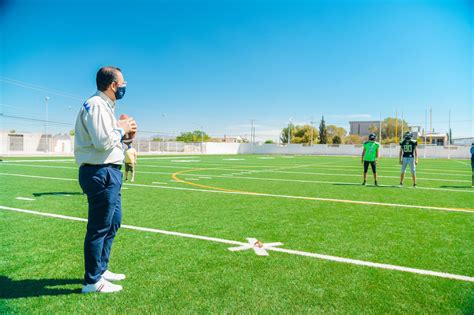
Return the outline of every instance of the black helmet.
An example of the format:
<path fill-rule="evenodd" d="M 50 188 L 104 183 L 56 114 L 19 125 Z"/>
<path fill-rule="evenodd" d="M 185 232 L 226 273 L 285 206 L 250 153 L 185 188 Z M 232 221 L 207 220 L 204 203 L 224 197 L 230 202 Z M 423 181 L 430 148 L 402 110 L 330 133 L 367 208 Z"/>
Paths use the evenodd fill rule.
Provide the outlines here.
<path fill-rule="evenodd" d="M 376 134 L 375 133 L 371 133 L 370 135 L 369 133 L 368 139 L 372 141 L 376 139 Z"/>
<path fill-rule="evenodd" d="M 404 139 L 407 140 L 411 140 L 412 138 L 412 133 L 410 132 L 406 132 L 404 135 Z"/>

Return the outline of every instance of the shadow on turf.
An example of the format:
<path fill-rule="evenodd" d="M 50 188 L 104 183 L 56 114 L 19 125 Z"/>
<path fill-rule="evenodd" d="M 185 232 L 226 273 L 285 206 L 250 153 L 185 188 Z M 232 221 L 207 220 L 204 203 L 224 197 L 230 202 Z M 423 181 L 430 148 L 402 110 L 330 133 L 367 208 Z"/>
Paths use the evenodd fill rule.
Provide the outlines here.
<path fill-rule="evenodd" d="M 44 192 L 40 193 L 33 193 L 34 196 L 37 197 L 48 195 L 81 195 L 84 193 L 80 192 Z"/>
<path fill-rule="evenodd" d="M 49 296 L 73 294 L 81 294 L 81 288 L 75 289 L 55 288 L 55 286 L 74 285 L 82 284 L 83 280 L 81 279 L 43 279 L 21 280 L 13 280 L 5 276 L 0 276 L 0 299 L 11 299 L 28 297 Z"/>

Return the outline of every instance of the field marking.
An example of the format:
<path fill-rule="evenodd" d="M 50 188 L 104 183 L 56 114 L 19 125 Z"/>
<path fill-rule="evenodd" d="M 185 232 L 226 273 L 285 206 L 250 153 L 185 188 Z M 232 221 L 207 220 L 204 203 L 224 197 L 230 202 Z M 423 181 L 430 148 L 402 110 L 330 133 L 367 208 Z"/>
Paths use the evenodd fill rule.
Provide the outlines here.
<path fill-rule="evenodd" d="M 166 185 L 169 183 L 161 182 L 152 182 L 152 184 L 159 184 Z"/>
<path fill-rule="evenodd" d="M 358 174 L 323 173 L 305 172 L 283 171 L 283 169 L 289 169 L 294 167 L 282 168 L 282 170 L 274 169 L 266 169 L 254 170 L 234 168 L 221 168 L 217 167 L 215 168 L 205 168 L 208 170 L 234 171 L 251 174 L 254 173 L 266 173 L 264 172 L 272 173 L 295 174 L 312 175 L 335 176 L 339 176 L 362 177 Z M 442 179 L 440 178 L 427 178 L 418 176 L 417 179 L 420 180 L 436 181 L 461 182 L 472 182 L 469 180 Z M 147 165 L 143 165 L 140 166 L 155 168 L 170 168 L 189 169 L 189 167 L 177 167 L 169 166 Z M 379 177 L 384 178 L 395 178 L 399 179 L 399 176 L 378 175 Z M 305 166 L 298 166 L 293 168 L 304 167 Z M 327 170 L 331 170 L 329 167 Z M 469 175 L 465 175 L 466 177 Z"/>
<path fill-rule="evenodd" d="M 257 180 L 268 181 L 294 182 L 303 183 L 330 184 L 351 185 L 360 186 L 360 182 L 347 182 L 333 181 L 311 180 L 292 179 L 272 178 L 266 178 L 243 176 L 235 176 L 237 175 L 252 174 L 247 172 L 241 172 L 240 174 L 236 173 L 229 176 L 224 174 L 220 175 L 202 174 L 187 174 L 187 176 L 195 176 L 204 179 L 220 178 L 233 179 Z M 474 193 L 474 190 L 470 189 L 453 189 L 445 188 L 429 187 L 417 186 L 417 189 L 407 186 L 408 187 L 399 188 L 398 185 L 387 185 L 379 184 L 379 187 L 388 187 L 396 189 L 413 189 L 413 191 L 420 190 L 444 191 L 449 192 Z M 141 171 L 137 171 L 137 173 L 150 174 L 170 175 L 174 173 L 165 172 Z M 465 187 L 470 188 L 470 185 Z"/>
<path fill-rule="evenodd" d="M 25 160 L 7 160 L 3 162 L 10 163 L 14 163 L 31 162 L 73 162 L 76 160 L 72 159 L 34 159 L 29 159 Z"/>
<path fill-rule="evenodd" d="M 340 177 L 344 176 L 357 177 L 361 176 L 357 174 L 344 174 L 326 173 L 306 172 L 284 171 L 289 169 L 300 168 L 306 167 L 308 165 L 299 165 L 295 166 L 282 167 L 271 169 L 249 170 L 238 169 L 232 168 L 205 168 L 208 170 L 242 171 L 250 174 L 257 173 L 266 173 L 264 172 L 272 173 L 293 174 L 314 175 L 333 176 Z M 62 166 L 44 165 L 22 164 L 9 164 L 4 162 L 0 164 L 0 165 L 5 164 L 5 165 L 26 167 L 47 168 L 69 169 L 78 170 L 79 167 Z M 471 183 L 471 180 L 461 180 L 449 179 L 431 178 L 417 177 L 418 180 L 438 181 L 443 182 L 467 182 Z M 189 170 L 189 167 L 160 166 L 150 165 L 141 165 L 142 167 L 163 168 L 176 168 Z M 378 177 L 383 178 L 395 178 L 399 179 L 399 176 L 394 176 L 378 175 Z"/>
<path fill-rule="evenodd" d="M 454 161 L 457 162 L 463 165 L 467 166 L 471 166 L 468 162 L 456 160 Z"/>
<path fill-rule="evenodd" d="M 73 162 L 76 160 L 72 159 L 29 159 L 25 160 L 7 160 L 2 163 L 6 163 L 13 162 L 11 163 L 28 162 L 57 162 L 61 163 L 66 162 Z M 207 165 L 222 165 L 226 166 L 231 165 L 240 165 L 248 167 L 268 167 L 283 166 L 287 166 L 287 164 L 274 164 L 270 165 L 260 164 L 239 164 L 217 163 L 209 162 L 203 162 Z M 140 160 L 165 160 L 182 159 L 186 158 L 193 159 L 201 158 L 201 156 L 173 156 L 171 157 L 141 157 Z M 326 161 L 322 163 L 324 164 L 330 165 L 335 168 L 359 168 L 354 165 L 337 165 L 338 162 L 330 161 Z M 443 174 L 451 173 L 462 173 L 460 174 L 467 173 L 458 168 L 454 169 L 449 169 L 443 168 Z M 470 166 L 468 161 L 453 159 L 450 161 L 454 161 L 463 165 Z M 395 168 L 399 169 L 401 167 L 398 165 L 386 165 L 382 168 Z M 420 171 L 430 170 L 439 173 L 440 169 L 425 168 L 423 167 Z M 346 156 L 330 156 L 333 158 L 349 158 Z M 314 163 L 309 166 L 320 166 L 321 163 Z M 300 157 L 306 157 L 310 158 L 315 156 L 297 156 Z M 289 158 L 291 157 L 281 156 L 284 158 Z M 149 166 L 151 165 L 142 164 L 145 166 Z M 395 172 L 394 170 L 390 170 L 390 172 Z M 324 157 L 330 157 L 328 156 L 321 156 Z M 354 159 L 357 157 L 351 157 Z"/>
<path fill-rule="evenodd" d="M 408 208 L 445 211 L 450 212 L 460 212 L 474 214 L 474 209 L 464 208 L 452 208 L 429 206 L 412 205 L 388 203 L 365 201 L 351 200 L 316 197 L 298 196 L 263 193 L 239 191 L 209 186 L 188 182 L 179 178 L 177 179 L 171 179 L 172 182 L 186 183 L 190 185 L 207 188 L 207 189 L 190 188 L 182 187 L 175 187 L 154 185 L 126 183 L 122 185 L 130 186 L 156 188 L 202 192 L 211 193 L 220 193 L 238 195 L 244 195 L 268 197 L 303 200 L 329 202 L 358 204 L 382 206 L 393 207 Z M 77 182 L 77 179 L 64 178 L 30 175 L 7 173 L 0 173 L 0 175 L 25 177 L 34 178 L 56 180 L 64 180 Z"/>
<path fill-rule="evenodd" d="M 140 160 L 165 160 L 182 159 L 192 159 L 201 158 L 197 156 L 175 156 L 173 157 L 140 157 Z"/>
<path fill-rule="evenodd" d="M 468 282 L 474 282 L 474 277 L 429 270 L 413 268 L 409 267 L 373 262 L 330 255 L 294 250 L 272 246 L 267 246 L 265 250 L 313 258 L 335 262 L 381 269 L 398 271 L 410 273 L 437 277 Z M 248 246 L 248 243 L 218 238 L 178 232 L 128 225 L 121 225 L 122 228 L 139 231 L 148 232 L 181 237 L 201 240 L 225 244 L 227 245 Z M 0 205 L 0 209 L 10 211 L 68 220 L 83 222 L 87 222 L 88 220 L 84 218 L 75 217 L 29 210 L 9 207 Z M 269 243 L 272 244 L 279 244 L 277 243 Z"/>
<path fill-rule="evenodd" d="M 211 162 L 201 161 L 201 164 L 212 166 L 234 166 L 238 167 L 241 166 L 245 167 L 262 168 L 266 168 L 291 166 L 291 164 L 276 164 L 272 163 L 272 165 L 264 164 L 251 164 L 247 163 L 241 164 L 215 163 Z M 448 174 L 451 172 L 452 175 L 464 174 L 468 173 L 469 169 L 464 171 L 460 169 L 450 169 L 440 168 L 438 169 L 426 168 L 422 166 L 417 169 L 421 172 L 429 174 L 440 174 L 440 170 L 442 170 L 442 174 Z M 323 161 L 325 162 L 318 163 L 306 164 L 310 167 L 318 167 L 327 165 L 336 168 L 348 168 L 361 169 L 361 166 L 351 165 L 340 165 L 334 162 L 330 161 Z M 400 173 L 401 166 L 398 164 L 393 164 L 389 165 L 384 165 L 379 167 L 389 172 L 395 172 Z M 142 164 L 145 166 L 152 166 L 154 165 Z M 428 170 L 435 172 L 424 172 Z"/>
<path fill-rule="evenodd" d="M 37 199 L 25 197 L 16 197 L 15 199 L 19 200 L 30 201 L 34 201 Z"/>
<path fill-rule="evenodd" d="M 192 170 L 176 172 L 172 176 L 173 179 L 189 185 L 205 188 L 216 191 L 221 191 L 226 193 L 230 193 L 246 195 L 264 196 L 284 198 L 297 199 L 320 201 L 358 204 L 375 205 L 395 207 L 401 207 L 423 209 L 428 209 L 446 211 L 465 212 L 470 213 L 474 213 L 474 209 L 460 208 L 451 208 L 441 207 L 427 206 L 409 205 L 389 203 L 376 202 L 368 201 L 364 201 L 341 199 L 314 197 L 294 196 L 288 195 L 268 194 L 266 193 L 250 192 L 205 185 L 189 182 L 178 177 L 180 175 L 192 171 L 196 171 L 193 168 Z"/>

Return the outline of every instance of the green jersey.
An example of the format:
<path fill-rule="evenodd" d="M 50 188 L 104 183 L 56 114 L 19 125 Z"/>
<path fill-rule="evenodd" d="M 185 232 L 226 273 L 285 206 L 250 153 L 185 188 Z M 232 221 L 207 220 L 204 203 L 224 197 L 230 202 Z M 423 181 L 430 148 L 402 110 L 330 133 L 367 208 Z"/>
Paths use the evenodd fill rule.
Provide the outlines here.
<path fill-rule="evenodd" d="M 380 146 L 380 144 L 374 141 L 368 141 L 363 144 L 365 151 L 364 157 L 364 161 L 375 161 L 377 157 L 377 153 L 378 149 Z"/>

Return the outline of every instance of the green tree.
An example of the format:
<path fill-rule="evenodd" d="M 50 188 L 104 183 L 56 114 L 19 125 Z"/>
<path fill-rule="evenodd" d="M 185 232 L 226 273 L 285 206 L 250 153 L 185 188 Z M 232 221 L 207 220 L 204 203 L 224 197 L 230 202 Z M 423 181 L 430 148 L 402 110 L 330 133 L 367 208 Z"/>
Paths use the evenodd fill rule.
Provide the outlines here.
<path fill-rule="evenodd" d="M 328 125 L 326 128 L 327 132 L 327 136 L 329 144 L 330 143 L 335 143 L 333 142 L 332 142 L 335 136 L 338 136 L 339 140 L 343 139 L 347 134 L 347 132 L 344 128 L 335 126 L 336 125 Z"/>
<path fill-rule="evenodd" d="M 319 143 L 322 144 L 326 144 L 327 142 L 327 130 L 325 124 L 324 116 L 323 115 L 319 126 Z"/>
<path fill-rule="evenodd" d="M 398 141 L 403 137 L 402 133 L 402 129 L 405 132 L 409 130 L 409 127 L 407 122 L 403 120 L 399 119 L 397 124 L 397 119 L 392 117 L 387 117 L 382 123 L 382 139 L 393 138 L 395 138 L 393 142 L 397 142 Z M 397 128 L 397 134 L 395 134 L 396 130 Z M 397 126 L 398 123 L 398 128 Z"/>
<path fill-rule="evenodd" d="M 72 129 L 69 131 L 69 135 L 71 136 L 75 136 L 75 131 L 76 130 Z"/>
<path fill-rule="evenodd" d="M 210 137 L 204 132 L 200 130 L 196 130 L 192 132 L 183 132 L 178 136 L 176 137 L 176 141 L 191 142 L 201 142 L 202 140 L 207 141 L 208 141 Z"/>
<path fill-rule="evenodd" d="M 342 140 L 340 139 L 342 138 L 337 135 L 335 135 L 332 139 L 332 143 L 335 144 L 341 144 Z"/>
<path fill-rule="evenodd" d="M 157 142 L 162 142 L 165 140 L 162 138 L 158 137 L 154 137 L 153 136 L 152 141 Z"/>
<path fill-rule="evenodd" d="M 287 127 L 282 129 L 280 137 L 280 141 L 283 143 L 288 143 L 288 128 L 290 128 L 291 143 L 299 143 L 310 144 L 312 135 L 313 139 L 317 139 L 318 135 L 317 129 L 308 124 L 304 125 L 295 125 L 291 124 Z"/>
<path fill-rule="evenodd" d="M 266 144 L 274 144 L 274 141 L 272 140 L 267 140 L 263 143 Z"/>
<path fill-rule="evenodd" d="M 281 143 L 287 143 L 288 145 L 288 129 L 290 129 L 290 140 L 293 142 L 292 140 L 294 136 L 295 131 L 295 125 L 291 124 L 290 123 L 287 127 L 283 128 L 280 135 L 280 139 Z"/>

